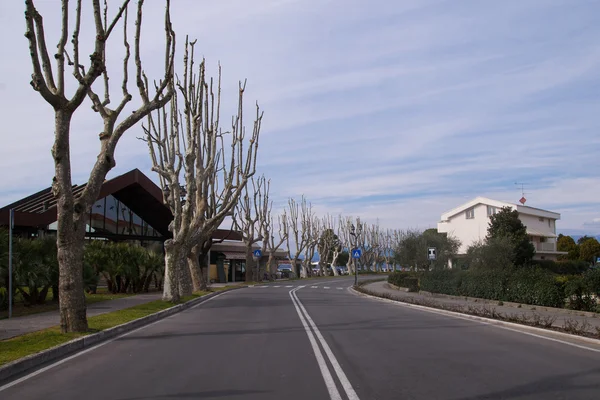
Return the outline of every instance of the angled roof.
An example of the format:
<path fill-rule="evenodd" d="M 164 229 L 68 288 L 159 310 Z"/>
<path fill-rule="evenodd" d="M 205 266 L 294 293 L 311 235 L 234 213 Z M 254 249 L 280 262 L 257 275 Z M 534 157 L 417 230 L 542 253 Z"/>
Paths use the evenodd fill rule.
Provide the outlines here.
<path fill-rule="evenodd" d="M 442 214 L 441 219 L 443 221 L 447 221 L 452 217 L 466 210 L 479 204 L 494 206 L 499 208 L 506 207 L 514 208 L 517 207 L 513 204 L 506 202 L 489 199 L 484 197 L 479 196 L 465 203 Z"/>
<path fill-rule="evenodd" d="M 160 188 L 138 169 L 134 169 L 126 173 L 106 181 L 102 185 L 98 199 L 111 195 L 123 203 L 164 237 L 171 237 L 168 227 L 173 218 L 171 211 L 163 202 L 162 192 Z M 56 199 L 49 187 L 6 206 L 0 209 L 0 225 L 8 225 L 10 208 L 15 210 L 15 226 L 28 227 L 44 227 L 56 221 L 57 217 Z M 213 234 L 213 238 L 222 239 L 241 240 L 239 233 L 226 230 L 218 230 Z M 86 184 L 72 186 L 75 198 L 79 196 L 85 188 Z"/>
<path fill-rule="evenodd" d="M 508 207 L 519 212 L 519 213 L 556 219 L 560 219 L 560 214 L 550 211 L 532 207 L 512 203 L 504 201 L 500 201 L 479 196 L 453 209 L 446 212 L 441 215 L 441 221 L 447 221 L 452 217 L 466 210 L 479 204 L 493 206 L 499 208 Z"/>

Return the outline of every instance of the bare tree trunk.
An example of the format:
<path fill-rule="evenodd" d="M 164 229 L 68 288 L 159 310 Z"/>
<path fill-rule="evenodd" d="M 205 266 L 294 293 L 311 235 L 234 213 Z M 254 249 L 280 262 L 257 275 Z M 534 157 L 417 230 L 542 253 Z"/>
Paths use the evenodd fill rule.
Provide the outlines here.
<path fill-rule="evenodd" d="M 256 273 L 256 265 L 257 265 L 253 258 L 252 244 L 251 246 L 246 246 L 246 265 L 245 280 L 246 282 L 257 281 L 259 277 L 255 277 Z"/>
<path fill-rule="evenodd" d="M 190 270 L 188 266 L 188 260 L 187 255 L 189 252 L 188 248 L 183 247 L 178 259 L 179 267 L 179 277 L 178 288 L 180 297 L 193 295 L 193 289 L 192 276 Z"/>
<path fill-rule="evenodd" d="M 202 272 L 201 270 L 199 258 L 200 256 L 200 252 L 199 245 L 195 245 L 189 253 L 187 257 L 187 262 L 191 277 L 194 292 L 202 290 L 203 282 Z"/>
<path fill-rule="evenodd" d="M 180 301 L 180 296 L 178 288 L 180 263 L 179 265 L 178 261 L 181 257 L 181 247 L 179 244 L 175 244 L 170 238 L 164 243 L 165 253 L 165 272 L 163 294 L 163 301 L 170 301 L 176 303 Z"/>
<path fill-rule="evenodd" d="M 199 290 L 204 291 L 208 291 L 209 277 L 209 269 L 210 265 L 209 254 L 208 252 L 201 252 L 198 259 L 199 263 L 200 275 L 201 280 L 200 281 L 200 285 Z"/>
<path fill-rule="evenodd" d="M 55 163 L 55 177 L 53 185 L 53 192 L 57 199 L 57 255 L 59 267 L 59 306 L 61 318 L 61 332 L 83 332 L 88 330 L 83 280 L 83 252 L 85 232 L 85 210 L 79 201 L 75 201 L 72 193 L 69 136 L 72 113 L 60 110 L 55 113 L 55 140 L 52 150 Z"/>
<path fill-rule="evenodd" d="M 80 235 L 72 226 L 71 231 L 59 230 L 57 255 L 59 264 L 59 305 L 61 320 L 61 332 L 82 332 L 87 331 L 88 327 L 86 316 L 86 307 L 82 272 L 83 264 L 83 235 Z M 71 219 L 66 217 L 61 218 L 58 219 Z"/>
<path fill-rule="evenodd" d="M 276 271 L 276 266 L 274 254 L 271 252 L 270 254 L 269 252 L 269 257 L 267 263 L 267 268 L 270 274 L 274 274 L 278 271 Z"/>

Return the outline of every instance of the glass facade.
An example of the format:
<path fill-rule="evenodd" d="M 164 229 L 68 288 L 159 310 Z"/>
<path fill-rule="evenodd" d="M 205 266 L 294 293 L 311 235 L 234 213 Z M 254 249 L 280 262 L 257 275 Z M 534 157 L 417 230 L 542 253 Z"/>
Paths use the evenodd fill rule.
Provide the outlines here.
<path fill-rule="evenodd" d="M 162 236 L 150 225 L 112 195 L 109 195 L 104 198 L 97 200 L 92 207 L 91 212 L 86 215 L 89 221 L 86 225 L 86 232 L 91 233 L 100 234 L 104 233 L 108 234 L 150 237 L 158 237 Z M 49 225 L 48 229 L 52 230 L 56 230 L 56 222 Z"/>

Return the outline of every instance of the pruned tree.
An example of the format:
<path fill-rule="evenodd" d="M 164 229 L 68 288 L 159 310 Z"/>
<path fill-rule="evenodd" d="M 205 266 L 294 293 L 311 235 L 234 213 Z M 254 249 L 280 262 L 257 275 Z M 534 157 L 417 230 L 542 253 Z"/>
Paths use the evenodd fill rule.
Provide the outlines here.
<path fill-rule="evenodd" d="M 319 240 L 319 230 L 320 220 L 312 213 L 312 206 L 310 203 L 306 210 L 302 215 L 302 239 L 306 244 L 304 248 L 304 257 L 302 264 L 301 277 L 305 278 L 312 275 L 312 263 Z"/>
<path fill-rule="evenodd" d="M 235 228 L 241 235 L 245 245 L 246 261 L 246 281 L 259 280 L 259 275 L 257 269 L 261 260 L 255 261 L 253 255 L 253 246 L 257 243 L 263 240 L 260 220 L 264 209 L 263 205 L 268 199 L 270 184 L 263 175 L 257 179 L 251 178 L 252 185 L 249 193 L 249 184 L 244 190 L 244 194 L 239 200 L 234 208 L 233 223 Z"/>
<path fill-rule="evenodd" d="M 123 1 L 113 18 L 109 20 L 107 1 L 102 8 L 100 0 L 91 0 L 95 33 L 92 45 L 94 49 L 88 66 L 84 65 L 79 42 L 82 23 L 82 0 L 75 1 L 74 23 L 70 22 L 71 10 L 68 0 L 61 0 L 61 31 L 56 53 L 51 57 L 48 49 L 43 19 L 32 0 L 25 0 L 26 37 L 28 42 L 33 69 L 31 85 L 54 110 L 54 143 L 52 149 L 55 171 L 51 190 L 57 201 L 57 251 L 59 267 L 59 298 L 62 332 L 82 332 L 87 330 L 86 307 L 83 286 L 83 252 L 86 222 L 88 213 L 99 194 L 107 173 L 117 164 L 114 157 L 116 147 L 123 134 L 152 111 L 161 107 L 169 101 L 173 93 L 171 82 L 175 45 L 175 35 L 172 29 L 169 8 L 171 3 L 167 0 L 164 23 L 165 41 L 164 77 L 153 85 L 155 92 L 151 95 L 147 77 L 143 71 L 140 50 L 143 2 L 138 0 L 133 41 L 133 56 L 135 67 L 135 78 L 142 104 L 121 118 L 123 111 L 133 98 L 128 90 L 131 47 L 128 35 L 128 18 L 129 0 Z M 99 135 L 100 149 L 86 185 L 82 192 L 74 195 L 71 177 L 70 132 L 72 118 L 87 96 L 91 100 L 94 111 L 100 115 L 102 122 L 102 129 Z M 114 107 L 110 107 L 109 73 L 106 64 L 106 49 L 120 21 L 123 26 L 122 42 L 125 49 L 121 87 L 122 97 Z M 70 67 L 76 89 L 70 97 L 66 92 L 67 80 L 65 75 Z M 103 76 L 103 99 L 98 95 L 94 83 Z M 72 50 L 67 50 L 67 42 L 71 35 Z M 55 58 L 55 65 L 50 61 Z"/>
<path fill-rule="evenodd" d="M 308 205 L 303 195 L 299 204 L 292 198 L 288 198 L 288 209 L 283 215 L 284 235 L 285 233 L 288 255 L 288 257 L 292 263 L 292 267 L 296 276 L 301 275 L 297 269 L 298 260 L 308 244 L 307 237 L 304 233 L 305 230 L 303 225 L 301 230 L 298 224 L 303 224 L 305 220 L 305 216 L 308 212 Z M 299 213 L 301 209 L 302 214 Z M 292 251 L 292 246 L 294 250 Z"/>
<path fill-rule="evenodd" d="M 332 271 L 335 276 L 339 275 L 337 269 L 334 267 L 341 250 L 340 241 L 336 231 L 336 223 L 333 217 L 327 214 L 321 221 L 319 225 L 319 240 L 318 244 L 319 260 L 319 267 L 322 274 L 325 274 L 327 266 L 330 263 L 332 267 Z"/>
<path fill-rule="evenodd" d="M 355 263 L 351 255 L 352 250 L 356 244 L 356 238 L 351 235 L 352 217 L 344 217 L 340 216 L 339 230 L 340 232 L 341 246 L 347 250 L 349 255 L 346 266 L 350 274 L 354 274 L 354 267 Z"/>
<path fill-rule="evenodd" d="M 275 274 L 277 266 L 275 260 L 276 253 L 283 244 L 288 239 L 288 233 L 283 222 L 286 218 L 285 214 L 281 216 L 277 215 L 277 229 L 274 225 L 274 221 L 272 209 L 273 203 L 269 199 L 269 188 L 266 189 L 266 194 L 262 199 L 262 203 L 259 204 L 259 213 L 260 235 L 262 238 L 262 253 L 268 255 L 266 267 L 270 274 Z M 276 229 L 278 233 L 278 237 L 276 239 L 275 234 Z M 270 180 L 266 182 L 269 187 L 270 185 Z"/>
<path fill-rule="evenodd" d="M 201 266 L 208 264 L 206 248 L 212 245 L 212 234 L 232 212 L 249 180 L 255 173 L 258 142 L 262 119 L 262 114 L 257 104 L 253 129 L 250 138 L 246 139 L 243 117 L 243 97 L 246 84 L 239 83 L 237 115 L 232 118 L 231 131 L 223 132 L 220 126 L 221 70 L 220 66 L 216 90 L 216 99 L 213 79 L 207 79 L 204 59 L 194 71 L 194 43 L 186 39 L 183 63 L 183 80 L 177 79 L 178 92 L 171 100 L 169 105 L 150 115 L 144 129 L 154 170 L 158 173 L 165 203 L 170 207 L 174 217 L 169 227 L 173 237 L 165 241 L 165 259 L 166 263 L 163 299 L 177 302 L 181 295 L 189 294 L 203 281 Z"/>

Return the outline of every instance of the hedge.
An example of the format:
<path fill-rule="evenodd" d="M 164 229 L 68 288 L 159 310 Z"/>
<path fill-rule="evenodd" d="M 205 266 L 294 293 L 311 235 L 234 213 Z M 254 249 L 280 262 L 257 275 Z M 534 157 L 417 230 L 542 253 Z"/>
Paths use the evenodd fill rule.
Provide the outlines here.
<path fill-rule="evenodd" d="M 488 299 L 551 307 L 566 307 L 580 310 L 595 311 L 599 309 L 591 294 L 600 295 L 600 269 L 588 271 L 580 275 L 559 277 L 545 269 L 537 268 L 514 268 L 502 270 L 435 270 L 422 273 L 419 277 L 419 289 L 428 292 Z M 406 277 L 398 276 L 390 276 L 389 282 L 401 286 Z"/>
<path fill-rule="evenodd" d="M 589 263 L 585 261 L 575 260 L 551 261 L 553 260 L 534 260 L 532 262 L 533 266 L 536 266 L 540 268 L 560 275 L 578 275 L 583 273 L 589 269 Z"/>

